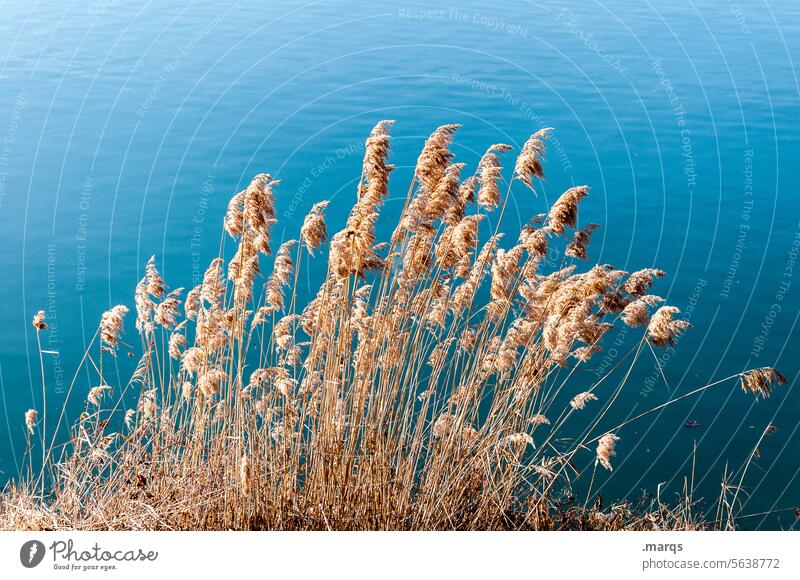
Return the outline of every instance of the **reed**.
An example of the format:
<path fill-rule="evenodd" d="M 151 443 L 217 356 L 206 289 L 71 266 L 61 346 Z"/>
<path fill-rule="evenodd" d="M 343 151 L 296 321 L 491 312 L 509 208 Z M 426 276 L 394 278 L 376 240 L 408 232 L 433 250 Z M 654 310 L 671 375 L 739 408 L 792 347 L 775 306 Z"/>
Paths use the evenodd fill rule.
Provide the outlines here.
<path fill-rule="evenodd" d="M 85 408 L 65 444 L 56 442 L 63 411 L 48 443 L 36 409 L 26 412 L 28 474 L 5 489 L 0 506 L 0 526 L 8 529 L 690 529 L 704 526 L 688 493 L 675 507 L 658 500 L 604 504 L 601 497 L 581 505 L 571 493 L 579 453 L 606 471 L 626 442 L 620 432 L 632 421 L 703 390 L 739 379 L 744 390 L 764 397 L 784 377 L 772 369 L 759 369 L 696 389 L 611 429 L 597 427 L 623 389 L 646 341 L 656 348 L 670 345 L 688 326 L 675 309 L 648 292 L 663 271 L 647 268 L 629 274 L 604 264 L 581 269 L 596 223 L 578 228 L 578 205 L 590 192 L 584 185 L 569 189 L 511 240 L 480 228 L 488 212 L 503 211 L 515 179 L 535 192 L 543 171 L 548 128 L 534 133 L 521 150 L 504 195 L 501 158 L 511 147 L 493 144 L 470 176 L 449 150 L 459 126 L 440 126 L 423 146 L 397 227 L 387 242 L 377 241 L 376 222 L 389 190 L 390 121 L 380 121 L 369 135 L 355 202 L 344 228 L 330 238 L 327 273 L 314 298 L 301 306 L 296 275 L 302 260 L 315 259 L 328 241 L 325 200 L 313 205 L 296 239 L 281 244 L 270 263 L 277 180 L 260 173 L 230 201 L 223 226 L 237 248 L 232 258 L 214 258 L 197 288 L 169 290 L 152 257 L 134 293 L 135 325 L 142 345 L 137 367 L 127 382 L 115 389 L 103 369 L 118 352 L 131 312 L 122 304 L 106 311 L 69 387 L 72 397 L 81 389 L 77 374 L 87 372 L 97 380 L 84 392 Z M 604 334 L 620 323 L 643 329 L 639 342 L 617 365 L 629 365 L 623 381 L 606 394 L 598 388 L 604 379 L 578 391 L 574 373 L 600 350 Z M 728 528 L 736 505 L 723 493 L 716 514 Z M 43 463 L 35 470 L 30 436 L 41 429 Z M 47 330 L 43 312 L 33 319 L 37 334 Z M 567 438 L 562 433 L 583 428 L 583 436 Z"/>

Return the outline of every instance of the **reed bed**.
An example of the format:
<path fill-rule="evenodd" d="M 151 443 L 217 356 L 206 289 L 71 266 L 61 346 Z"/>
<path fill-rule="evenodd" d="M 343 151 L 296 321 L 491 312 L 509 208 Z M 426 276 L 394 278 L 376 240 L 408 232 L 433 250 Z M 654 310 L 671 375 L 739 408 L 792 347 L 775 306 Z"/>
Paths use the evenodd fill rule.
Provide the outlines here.
<path fill-rule="evenodd" d="M 537 192 L 550 128 L 535 132 L 520 150 L 510 180 L 504 180 L 502 163 L 512 147 L 492 144 L 470 176 L 449 150 L 458 125 L 441 126 L 424 142 L 396 229 L 387 241 L 377 241 L 376 222 L 389 192 L 389 121 L 380 121 L 368 137 L 355 203 L 344 228 L 328 238 L 325 200 L 313 206 L 296 239 L 281 243 L 270 262 L 277 181 L 262 173 L 231 199 L 224 221 L 225 234 L 235 240 L 235 255 L 212 260 L 200 285 L 187 291 L 169 288 L 151 258 L 134 293 L 134 313 L 121 304 L 105 312 L 70 386 L 70 396 L 85 398 L 85 408 L 65 443 L 58 440 L 66 412 L 45 425 L 46 408 L 24 414 L 28 436 L 27 470 L 1 495 L 0 526 L 5 529 L 355 529 L 359 530 L 518 529 L 686 529 L 734 526 L 737 488 L 723 488 L 714 525 L 696 515 L 690 490 L 671 507 L 658 499 L 603 504 L 601 497 L 576 498 L 571 486 L 576 477 L 593 480 L 616 463 L 626 425 L 683 398 L 739 378 L 743 390 L 764 398 L 783 377 L 773 369 L 758 369 L 695 389 L 611 429 L 599 425 L 623 389 L 641 352 L 671 344 L 688 326 L 677 310 L 648 292 L 664 272 L 649 267 L 629 274 L 607 265 L 580 268 L 596 224 L 578 227 L 578 207 L 590 188 L 573 186 L 523 228 L 517 240 L 507 240 L 498 230 L 513 186 Z M 642 331 L 632 350 L 619 361 L 629 366 L 622 379 L 599 390 L 602 380 L 575 393 L 576 371 L 601 350 L 602 337 L 615 326 L 624 324 Z M 113 389 L 107 372 L 133 316 L 142 354 L 130 379 Z M 297 272 L 303 260 L 318 259 L 327 244 L 327 273 L 314 298 L 300 305 Z M 82 391 L 77 377 L 88 370 L 97 383 Z M 48 329 L 43 311 L 32 320 L 37 336 Z M 578 457 L 595 459 L 588 472 L 575 466 Z M 577 424 L 578 438 L 562 434 Z"/>

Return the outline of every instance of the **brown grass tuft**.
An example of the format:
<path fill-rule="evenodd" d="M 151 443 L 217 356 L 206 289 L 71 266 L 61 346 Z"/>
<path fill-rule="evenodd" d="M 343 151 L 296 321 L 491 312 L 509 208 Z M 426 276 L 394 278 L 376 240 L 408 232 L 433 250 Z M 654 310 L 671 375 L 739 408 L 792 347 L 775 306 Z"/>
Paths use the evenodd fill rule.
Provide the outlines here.
<path fill-rule="evenodd" d="M 390 121 L 380 121 L 369 134 L 353 207 L 344 226 L 331 237 L 325 277 L 309 304 L 299 304 L 297 269 L 328 240 L 323 201 L 311 207 L 296 240 L 284 241 L 273 257 L 270 247 L 278 183 L 264 172 L 231 198 L 222 226 L 235 243 L 231 254 L 212 259 L 200 283 L 181 301 L 182 289 L 170 290 L 151 257 L 133 294 L 140 345 L 129 349 L 139 360 L 129 379 L 110 389 L 108 356 L 116 357 L 128 307 L 117 305 L 102 315 L 97 333 L 75 371 L 76 385 L 87 376 L 85 409 L 62 442 L 47 432 L 44 364 L 42 422 L 33 408 L 25 414 L 28 450 L 23 476 L 0 495 L 0 528 L 15 529 L 687 529 L 701 525 L 688 508 L 623 502 L 582 506 L 570 500 L 577 477 L 601 465 L 609 471 L 619 433 L 628 423 L 723 381 L 701 387 L 609 429 L 605 415 L 626 382 L 610 395 L 602 378 L 588 387 L 575 380 L 584 363 L 601 350 L 604 335 L 617 324 L 643 328 L 639 342 L 621 362 L 635 365 L 645 339 L 658 348 L 669 345 L 688 327 L 671 305 L 650 313 L 662 299 L 647 293 L 663 272 L 651 268 L 628 274 L 605 264 L 581 270 L 572 258 L 586 259 L 594 223 L 576 232 L 579 203 L 590 191 L 584 186 L 570 188 L 510 244 L 483 212 L 502 205 L 500 155 L 508 146 L 492 145 L 472 173 L 464 163 L 454 163 L 450 146 L 458 125 L 442 125 L 424 143 L 401 217 L 389 243 L 376 240 L 376 225 L 389 190 Z M 528 187 L 542 177 L 547 128 L 532 134 L 517 159 L 513 175 Z M 785 377 L 765 367 L 740 375 L 743 390 L 765 398 Z M 42 435 L 42 463 L 31 452 L 36 425 Z M 32 319 L 37 334 L 47 328 L 43 311 Z M 608 404 L 592 406 L 599 393 Z"/>

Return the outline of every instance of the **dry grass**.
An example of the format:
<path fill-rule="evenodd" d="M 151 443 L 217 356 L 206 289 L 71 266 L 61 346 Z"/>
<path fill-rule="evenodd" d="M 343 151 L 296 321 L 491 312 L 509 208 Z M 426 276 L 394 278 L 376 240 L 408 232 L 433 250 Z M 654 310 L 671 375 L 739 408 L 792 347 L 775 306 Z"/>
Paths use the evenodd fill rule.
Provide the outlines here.
<path fill-rule="evenodd" d="M 629 274 L 603 264 L 579 271 L 575 260 L 584 258 L 595 224 L 578 229 L 578 205 L 590 190 L 583 186 L 570 189 L 504 249 L 497 230 L 481 242 L 481 219 L 499 207 L 498 225 L 515 179 L 530 190 L 541 177 L 548 129 L 534 133 L 522 149 L 511 182 L 503 183 L 501 158 L 511 147 L 492 144 L 472 176 L 462 177 L 465 165 L 454 162 L 449 147 L 458 126 L 439 127 L 424 144 L 399 222 L 389 242 L 378 243 L 374 226 L 389 191 L 389 121 L 382 121 L 369 135 L 356 201 L 344 229 L 331 237 L 327 275 L 315 298 L 301 309 L 296 288 L 298 267 L 326 244 L 325 202 L 316 204 L 302 226 L 299 240 L 284 243 L 276 251 L 271 271 L 262 273 L 276 219 L 273 196 L 277 183 L 265 173 L 232 198 L 223 225 L 238 248 L 231 260 L 213 259 L 201 284 L 183 296 L 183 289 L 169 291 L 151 258 L 135 293 L 136 324 L 144 354 L 123 392 L 113 392 L 103 370 L 118 349 L 129 308 L 119 305 L 106 312 L 75 376 L 87 369 L 97 381 L 85 390 L 86 406 L 66 445 L 55 444 L 64 411 L 51 433 L 41 432 L 43 464 L 34 470 L 33 439 L 28 440 L 27 475 L 4 491 L 0 513 L 0 528 L 17 529 L 685 529 L 704 525 L 693 513 L 690 488 L 677 506 L 667 507 L 660 499 L 604 506 L 599 498 L 581 503 L 571 493 L 576 454 L 596 454 L 592 482 L 599 466 L 609 471 L 624 441 L 623 425 L 598 432 L 598 424 L 625 386 L 628 376 L 600 399 L 595 386 L 576 394 L 574 372 L 600 349 L 601 337 L 617 323 L 643 328 L 639 343 L 621 360 L 633 366 L 647 340 L 655 347 L 669 345 L 688 325 L 648 290 L 663 272 L 649 268 Z M 764 396 L 781 376 L 769 368 L 741 376 L 744 389 Z M 729 523 L 737 502 L 722 494 L 717 515 Z M 31 433 L 45 428 L 33 409 L 24 418 Z M 558 435 L 578 424 L 586 427 L 577 439 Z M 33 319 L 37 334 L 47 330 L 43 312 Z M 638 416 L 717 385 L 712 383 Z"/>

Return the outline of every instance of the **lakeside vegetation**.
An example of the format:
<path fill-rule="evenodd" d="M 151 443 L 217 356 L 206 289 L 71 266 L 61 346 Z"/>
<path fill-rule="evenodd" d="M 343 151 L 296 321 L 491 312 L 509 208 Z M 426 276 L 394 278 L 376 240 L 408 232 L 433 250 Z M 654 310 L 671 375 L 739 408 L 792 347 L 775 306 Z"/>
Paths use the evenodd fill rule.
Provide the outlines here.
<path fill-rule="evenodd" d="M 511 241 L 498 231 L 513 186 L 537 192 L 550 128 L 535 132 L 518 152 L 510 181 L 503 178 L 502 160 L 511 154 L 508 144 L 492 144 L 471 175 L 449 150 L 458 125 L 443 125 L 428 138 L 418 159 L 397 226 L 387 241 L 377 241 L 376 221 L 389 192 L 389 121 L 380 121 L 369 135 L 354 205 L 344 228 L 328 238 L 325 200 L 313 205 L 297 237 L 271 251 L 277 181 L 262 173 L 230 200 L 223 227 L 237 245 L 233 257 L 213 259 L 197 287 L 169 289 L 152 257 L 134 293 L 134 312 L 120 304 L 105 312 L 82 360 L 77 363 L 68 398 L 85 398 L 85 408 L 66 442 L 56 440 L 66 416 L 47 417 L 47 378 L 41 366 L 43 409 L 25 413 L 28 442 L 23 476 L 4 490 L 0 503 L 0 529 L 291 529 L 428 530 L 451 529 L 600 530 L 735 529 L 743 482 L 758 445 L 736 481 L 725 481 L 712 509 L 697 510 L 690 483 L 679 500 L 668 505 L 660 498 L 605 503 L 591 492 L 596 476 L 613 468 L 627 425 L 710 388 L 738 387 L 754 397 L 768 397 L 774 385 L 787 382 L 775 368 L 759 368 L 698 387 L 610 428 L 601 426 L 644 352 L 670 345 L 688 326 L 677 310 L 649 291 L 664 272 L 649 267 L 630 273 L 603 264 L 582 268 L 596 224 L 578 225 L 578 205 L 590 192 L 586 185 L 570 188 Z M 641 333 L 633 346 L 594 384 L 577 392 L 575 372 L 602 349 L 602 337 L 617 324 Z M 108 378 L 109 363 L 117 355 L 127 319 L 133 316 L 142 347 L 136 370 L 118 393 Z M 312 301 L 301 305 L 296 285 L 303 260 L 318 259 L 327 244 L 327 273 Z M 44 311 L 33 316 L 41 360 L 41 334 L 48 330 Z M 590 482 L 584 498 L 571 493 L 577 476 Z M 88 371 L 97 383 L 82 393 L 78 375 Z M 493 231 L 481 237 L 486 216 L 495 213 Z M 576 457 L 593 456 L 588 472 L 577 467 Z M 583 425 L 578 438 L 564 435 L 576 424 Z"/>

